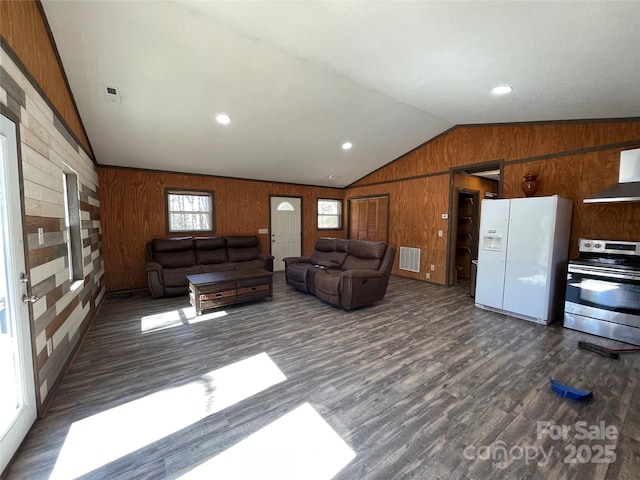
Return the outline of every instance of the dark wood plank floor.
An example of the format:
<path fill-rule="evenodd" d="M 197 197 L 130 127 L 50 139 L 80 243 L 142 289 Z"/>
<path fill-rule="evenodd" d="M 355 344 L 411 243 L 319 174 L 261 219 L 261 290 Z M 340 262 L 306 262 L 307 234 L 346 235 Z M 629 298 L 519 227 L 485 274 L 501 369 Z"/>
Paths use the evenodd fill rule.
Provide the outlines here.
<path fill-rule="evenodd" d="M 577 348 L 577 341 L 585 339 L 611 347 L 617 344 L 552 325 L 547 327 L 477 309 L 463 287 L 446 288 L 393 276 L 384 303 L 348 313 L 286 286 L 282 273 L 274 276 L 274 299 L 224 308 L 228 315 L 192 325 L 185 321 L 172 328 L 142 334 L 141 317 L 189 306 L 186 298 L 152 299 L 140 292 L 129 298 L 107 298 L 76 360 L 63 379 L 46 418 L 36 421 L 9 472 L 9 479 L 48 479 L 74 422 L 177 385 L 182 385 L 205 373 L 265 351 L 288 379 L 262 392 L 87 473 L 83 478 L 108 479 L 171 479 L 218 454 L 307 401 L 356 453 L 356 457 L 336 475 L 339 480 L 366 479 L 550 478 L 559 479 L 632 479 L 640 472 L 640 354 L 628 354 L 615 361 Z M 594 398 L 585 404 L 557 396 L 547 385 L 550 376 L 575 386 L 593 390 Z M 615 439 L 579 439 L 577 421 L 587 426 L 604 425 L 616 430 Z M 565 439 L 538 432 L 538 421 L 572 429 Z M 613 463 L 596 463 L 606 445 L 616 454 Z"/>

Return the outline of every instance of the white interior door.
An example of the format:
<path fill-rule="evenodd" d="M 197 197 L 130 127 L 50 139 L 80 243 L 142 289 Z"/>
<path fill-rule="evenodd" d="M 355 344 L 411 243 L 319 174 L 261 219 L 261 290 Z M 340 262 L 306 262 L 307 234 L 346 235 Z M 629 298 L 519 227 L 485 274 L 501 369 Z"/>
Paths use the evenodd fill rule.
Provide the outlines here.
<path fill-rule="evenodd" d="M 274 271 L 280 271 L 284 270 L 284 264 L 283 259 L 287 257 L 296 257 L 301 255 L 301 199 L 294 197 L 271 197 L 271 253 L 274 257 Z"/>
<path fill-rule="evenodd" d="M 0 472 L 4 470 L 36 418 L 35 383 L 34 381 L 28 307 L 21 299 L 27 292 L 26 276 L 21 276 L 25 271 L 24 244 L 18 168 L 16 124 L 0 114 L 0 244 L 1 248 L 0 265 Z"/>

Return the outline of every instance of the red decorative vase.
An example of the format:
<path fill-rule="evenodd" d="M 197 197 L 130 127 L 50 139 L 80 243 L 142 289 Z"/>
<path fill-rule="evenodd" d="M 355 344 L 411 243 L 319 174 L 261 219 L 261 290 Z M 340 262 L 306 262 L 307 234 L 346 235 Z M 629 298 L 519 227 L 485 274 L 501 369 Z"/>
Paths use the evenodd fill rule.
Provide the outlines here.
<path fill-rule="evenodd" d="M 530 172 L 524 175 L 524 180 L 521 185 L 524 195 L 527 197 L 533 196 L 537 192 L 538 184 L 536 180 L 538 175 Z"/>

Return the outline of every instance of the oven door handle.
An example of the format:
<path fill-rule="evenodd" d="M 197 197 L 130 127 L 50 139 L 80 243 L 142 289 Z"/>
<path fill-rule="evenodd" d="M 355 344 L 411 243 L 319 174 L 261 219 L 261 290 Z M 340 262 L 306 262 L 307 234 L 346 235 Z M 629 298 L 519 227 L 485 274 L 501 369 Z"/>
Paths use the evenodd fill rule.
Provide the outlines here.
<path fill-rule="evenodd" d="M 570 264 L 568 268 L 569 274 L 573 273 L 587 275 L 597 278 L 597 277 L 621 279 L 635 281 L 640 281 L 640 273 L 625 272 L 606 268 L 588 267 Z"/>

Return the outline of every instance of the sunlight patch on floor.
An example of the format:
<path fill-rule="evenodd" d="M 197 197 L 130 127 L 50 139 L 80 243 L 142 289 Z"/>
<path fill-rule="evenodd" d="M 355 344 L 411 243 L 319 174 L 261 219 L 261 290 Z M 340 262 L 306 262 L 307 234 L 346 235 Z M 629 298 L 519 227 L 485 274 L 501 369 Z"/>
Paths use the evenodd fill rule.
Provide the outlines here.
<path fill-rule="evenodd" d="M 221 453 L 179 477 L 179 480 L 212 479 L 239 480 L 259 479 L 264 480 L 330 480 L 355 457 L 355 453 L 310 404 L 305 403 Z"/>
<path fill-rule="evenodd" d="M 141 318 L 141 333 L 151 333 L 187 324 L 194 324 L 227 316 L 227 312 L 223 310 L 201 315 L 196 315 L 194 307 L 187 307 L 144 317 Z"/>
<path fill-rule="evenodd" d="M 198 421 L 252 396 L 276 384 L 286 380 L 285 376 L 265 352 L 205 374 L 187 384 L 165 389 L 73 423 L 62 447 L 50 479 L 71 479 L 87 473 L 193 424 Z"/>

